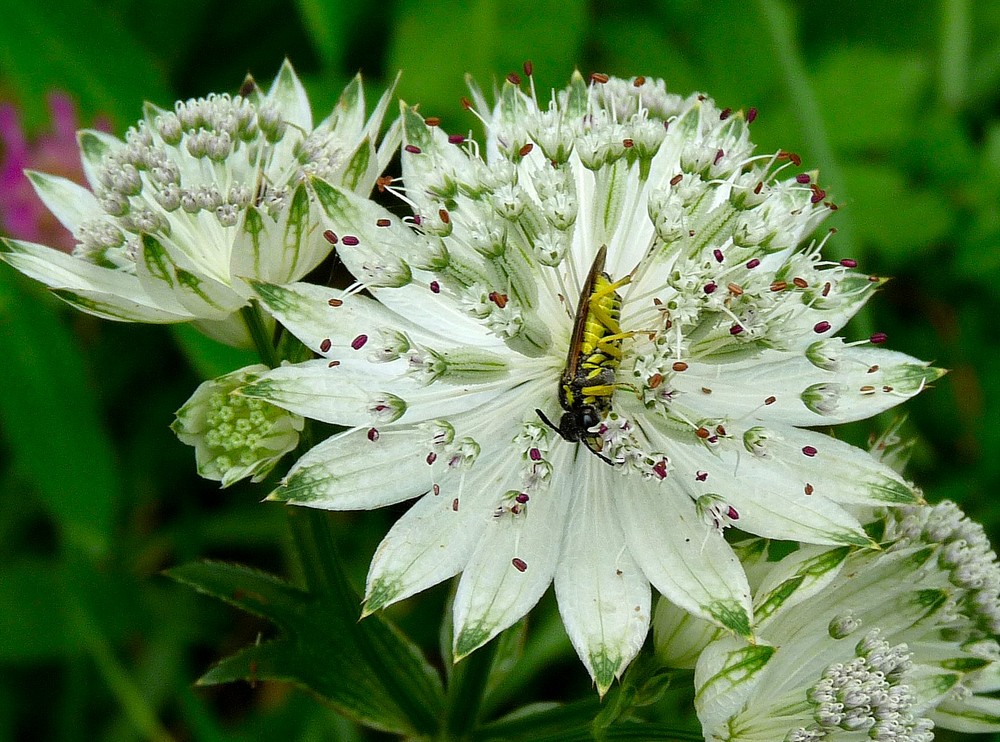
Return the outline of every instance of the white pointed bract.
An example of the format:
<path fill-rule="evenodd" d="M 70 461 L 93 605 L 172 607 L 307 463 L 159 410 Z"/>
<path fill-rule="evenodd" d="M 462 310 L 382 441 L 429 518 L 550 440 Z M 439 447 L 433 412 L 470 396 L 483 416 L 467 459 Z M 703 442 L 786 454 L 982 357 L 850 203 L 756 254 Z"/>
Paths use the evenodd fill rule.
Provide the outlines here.
<path fill-rule="evenodd" d="M 241 319 L 233 316 L 252 296 L 242 278 L 254 278 L 281 283 L 301 279 L 327 256 L 332 246 L 322 238 L 315 209 L 303 181 L 314 175 L 367 195 L 398 142 L 390 136 L 380 152 L 375 145 L 392 90 L 388 91 L 367 121 L 360 77 L 350 82 L 330 116 L 315 127 L 304 89 L 287 61 L 265 95 L 249 77 L 239 95 L 223 94 L 177 102 L 171 111 L 147 103 L 142 120 L 128 130 L 124 141 L 94 129 L 78 132 L 81 154 L 91 191 L 56 175 L 26 172 L 42 201 L 78 241 L 72 257 L 35 243 L 6 239 L 1 257 L 81 310 L 110 319 L 154 323 L 197 322 L 204 332 L 232 345 L 249 345 L 249 337 Z"/>
<path fill-rule="evenodd" d="M 541 102 L 509 79 L 492 110 L 474 88 L 475 108 L 488 129 L 485 147 L 403 107 L 403 180 L 379 184 L 407 201 L 414 214 L 404 218 L 316 177 L 309 182 L 341 259 L 358 281 L 345 292 L 303 284 L 255 284 L 262 304 L 323 359 L 277 370 L 260 386 L 243 391 L 305 415 L 351 427 L 309 452 L 271 498 L 330 510 L 371 507 L 420 497 L 379 546 L 369 574 L 366 610 L 373 611 L 462 571 L 455 604 L 455 656 L 465 656 L 522 616 L 553 581 L 568 633 L 602 693 L 636 655 L 649 626 L 649 583 L 685 609 L 745 638 L 753 633 L 748 583 L 722 529 L 733 524 L 761 536 L 827 544 L 872 545 L 844 503 L 903 505 L 920 499 L 901 476 L 845 443 L 801 428 L 862 419 L 919 392 L 941 372 L 899 353 L 833 337 L 881 283 L 843 262 L 823 261 L 815 243 L 800 248 L 831 207 L 793 154 L 753 155 L 747 115 L 719 109 L 706 97 L 668 95 L 659 80 L 605 80 L 589 85 L 577 74 L 568 88 Z M 603 245 L 610 281 L 619 282 L 621 336 L 603 348 L 622 354 L 607 415 L 578 442 L 564 439 L 541 419 L 560 420 L 560 385 L 584 278 Z"/>
<path fill-rule="evenodd" d="M 253 365 L 203 383 L 177 413 L 172 429 L 182 442 L 195 447 L 198 473 L 204 478 L 220 481 L 224 488 L 248 476 L 258 483 L 271 471 L 283 455 L 296 447 L 304 422 L 303 418 L 262 400 L 241 396 L 236 390 L 257 380 L 268 368 L 263 365 Z"/>
<path fill-rule="evenodd" d="M 909 507 L 888 512 L 876 523 L 882 530 L 882 551 L 808 546 L 776 562 L 768 562 L 764 550 L 747 552 L 747 570 L 760 576 L 754 599 L 758 636 L 754 646 L 728 636 L 708 643 L 696 664 L 696 706 L 708 741 L 807 742 L 813 740 L 848 741 L 865 739 L 922 742 L 931 740 L 934 725 L 965 732 L 1000 732 L 1000 701 L 987 695 L 1000 688 L 1000 566 L 980 526 L 969 520 L 952 502 L 930 507 Z M 668 641 L 673 632 L 657 612 L 658 640 Z M 677 653 L 664 646 L 661 656 Z"/>

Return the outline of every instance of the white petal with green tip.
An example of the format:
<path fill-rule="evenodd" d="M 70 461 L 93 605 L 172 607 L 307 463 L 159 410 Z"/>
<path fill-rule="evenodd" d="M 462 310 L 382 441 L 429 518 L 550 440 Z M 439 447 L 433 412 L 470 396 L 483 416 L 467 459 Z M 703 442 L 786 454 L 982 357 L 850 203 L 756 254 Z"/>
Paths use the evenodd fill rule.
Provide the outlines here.
<path fill-rule="evenodd" d="M 746 362 L 727 364 L 723 370 L 718 364 L 692 361 L 684 373 L 676 374 L 670 382 L 680 395 L 696 396 L 698 412 L 705 416 L 799 426 L 818 426 L 838 424 L 867 418 L 884 411 L 917 394 L 929 383 L 940 377 L 943 372 L 904 354 L 870 346 L 845 346 L 833 339 L 825 342 L 833 344 L 837 358 L 835 371 L 819 368 L 800 352 L 765 351 L 760 357 Z M 708 395 L 702 389 L 711 389 Z"/>
<path fill-rule="evenodd" d="M 16 240 L 1 240 L 7 249 L 0 256 L 18 270 L 48 286 L 62 298 L 88 312 L 107 319 L 156 323 L 188 322 L 193 316 L 181 307 L 175 305 L 170 309 L 163 308 L 144 290 L 137 277 L 127 273 L 94 265 L 43 245 Z"/>
<path fill-rule="evenodd" d="M 316 130 L 323 130 L 335 127 L 346 132 L 359 132 L 365 124 L 365 101 L 363 89 L 361 82 L 361 74 L 356 74 L 344 89 L 330 114 L 316 126 Z"/>
<path fill-rule="evenodd" d="M 414 311 L 408 314 L 398 314 L 382 303 L 363 296 L 306 283 L 296 283 L 285 286 L 255 283 L 254 288 L 261 301 L 274 316 L 298 338 L 316 352 L 331 358 L 340 358 L 345 351 L 353 350 L 352 344 L 363 336 L 365 343 L 376 340 L 379 330 L 402 331 L 414 341 L 436 349 L 453 347 L 460 343 L 485 347 L 502 348 L 502 343 L 482 332 L 472 338 L 480 342 L 468 342 L 470 338 L 463 333 L 444 334 L 454 326 L 419 323 L 424 312 Z M 327 340 L 331 341 L 330 348 L 323 351 Z"/>
<path fill-rule="evenodd" d="M 405 411 L 401 416 L 401 423 L 412 423 L 444 416 L 456 415 L 484 405 L 504 392 L 510 385 L 509 379 L 489 384 L 464 387 L 461 394 L 447 394 L 438 388 L 424 385 L 404 376 L 405 362 L 375 364 L 346 358 L 332 368 L 327 360 L 318 360 L 280 367 L 265 374 L 257 381 L 241 389 L 241 394 L 266 400 L 282 408 L 325 422 L 347 426 L 378 425 L 383 415 L 373 411 L 378 399 L 387 395 L 401 399 L 405 404 Z"/>
<path fill-rule="evenodd" d="M 103 211 L 92 192 L 68 179 L 35 171 L 28 170 L 24 173 L 31 183 L 39 197 L 62 225 L 74 233 L 82 223 L 89 219 L 102 216 Z"/>
<path fill-rule="evenodd" d="M 754 591 L 755 620 L 758 628 L 764 627 L 778 610 L 787 610 L 820 593 L 838 576 L 850 549 L 846 547 L 831 549 L 806 544 L 782 560 L 767 573 L 766 577 Z"/>
<path fill-rule="evenodd" d="M 770 677 L 768 666 L 775 653 L 775 648 L 764 645 L 750 645 L 736 637 L 724 636 L 710 644 L 702 653 L 695 668 L 694 685 L 696 689 L 695 704 L 703 729 L 707 730 L 721 727 L 745 706 L 765 677 Z"/>
<path fill-rule="evenodd" d="M 509 462 L 497 456 L 492 466 L 476 469 L 463 476 L 454 476 L 442 479 L 438 486 L 415 503 L 392 527 L 375 552 L 367 579 L 366 596 L 366 612 L 377 610 L 430 587 L 460 572 L 465 566 L 494 517 L 496 494 L 502 490 Z"/>
<path fill-rule="evenodd" d="M 669 477 L 664 481 L 639 480 L 629 482 L 628 488 L 611 495 L 623 524 L 629 549 L 650 582 L 665 596 L 678 605 L 737 634 L 747 637 L 751 634 L 750 592 L 745 575 L 730 547 L 719 532 L 701 518 L 689 497 L 671 484 Z"/>
<path fill-rule="evenodd" d="M 527 510 L 516 517 L 502 517 L 494 519 L 488 524 L 474 553 L 463 572 L 454 601 L 454 653 L 457 660 L 467 655 L 522 617 L 537 603 L 553 579 L 561 550 L 565 520 L 570 503 L 556 491 L 557 496 L 547 497 L 543 493 L 532 499 Z"/>
<path fill-rule="evenodd" d="M 268 100 L 276 104 L 285 120 L 307 133 L 312 130 L 312 114 L 307 94 L 290 62 L 286 59 L 279 70 L 267 95 Z"/>
<path fill-rule="evenodd" d="M 84 173 L 91 188 L 96 190 L 101 187 L 98 177 L 98 173 L 101 167 L 103 158 L 108 154 L 123 147 L 123 142 L 110 134 L 99 130 L 87 129 L 78 132 L 77 136 Z"/>
<path fill-rule="evenodd" d="M 902 505 L 917 504 L 922 501 L 920 493 L 894 470 L 876 460 L 866 452 L 835 438 L 799 428 L 756 428 L 730 430 L 735 441 L 743 440 L 743 452 L 735 447 L 720 454 L 724 462 L 744 486 L 760 500 L 779 490 L 792 497 L 810 490 L 809 497 L 821 496 L 842 504 L 873 505 Z M 782 461 L 782 468 L 775 467 L 772 461 Z"/>
<path fill-rule="evenodd" d="M 440 468 L 427 464 L 427 457 L 434 449 L 431 431 L 416 427 L 397 427 L 384 430 L 357 428 L 335 435 L 314 447 L 300 459 L 268 499 L 298 505 L 334 510 L 372 509 L 414 498 L 431 490 Z"/>
<path fill-rule="evenodd" d="M 619 475 L 589 466 L 584 468 L 572 488 L 576 494 L 573 506 L 569 510 L 562 550 L 555 578 L 555 588 L 560 614 L 575 649 L 596 683 L 599 694 L 603 695 L 636 655 L 644 642 L 650 624 L 651 596 L 649 582 L 630 554 L 623 531 L 609 496 Z"/>
<path fill-rule="evenodd" d="M 140 281 L 146 290 L 157 302 L 173 311 L 183 309 L 200 318 L 223 320 L 246 302 L 228 286 L 203 273 L 167 238 L 160 240 L 151 235 L 143 235 L 136 261 L 136 270 Z"/>
<path fill-rule="evenodd" d="M 287 208 L 282 210 L 277 220 L 255 208 L 248 208 L 234 242 L 230 267 L 231 276 L 247 277 L 278 284 L 285 284 L 299 279 L 311 271 L 324 260 L 332 249 L 332 245 L 322 238 L 306 187 L 301 184 L 295 188 Z"/>
<path fill-rule="evenodd" d="M 850 289 L 844 281 L 845 296 L 827 306 L 821 302 L 803 303 L 800 311 L 788 317 L 782 328 L 782 338 L 787 337 L 789 349 L 800 349 L 808 346 L 812 341 L 831 337 L 844 328 L 847 323 L 864 305 L 873 296 L 876 289 L 884 282 L 880 279 L 872 281 L 866 276 L 856 273 L 850 273 Z"/>
<path fill-rule="evenodd" d="M 727 505 L 735 508 L 737 517 L 732 523 L 745 531 L 767 538 L 799 540 L 811 543 L 837 545 L 841 544 L 872 545 L 859 521 L 835 501 L 825 496 L 824 492 L 840 493 L 807 480 L 797 481 L 786 472 L 776 472 L 769 462 L 758 461 L 745 452 L 720 452 L 718 456 L 707 460 L 704 448 L 697 445 L 670 444 L 660 440 L 660 445 L 673 453 L 671 460 L 676 469 L 672 482 L 674 487 L 679 487 L 693 499 L 718 497 Z"/>
<path fill-rule="evenodd" d="M 428 275 L 423 271 L 417 271 L 406 262 L 413 256 L 422 254 L 412 230 L 388 210 L 353 193 L 319 181 L 312 181 L 326 226 L 338 236 L 337 255 L 355 276 L 365 276 L 367 264 L 404 265 L 409 274 Z M 429 279 L 423 283 L 414 282 L 392 287 L 371 287 L 372 293 L 388 308 L 403 317 L 411 318 L 422 315 L 433 318 L 434 327 L 448 328 L 448 334 L 457 337 L 465 344 L 497 345 L 496 338 L 488 333 L 482 325 L 457 307 L 455 300 L 444 293 L 438 293 L 428 288 Z M 344 236 L 357 238 L 358 245 L 344 245 Z M 389 224 L 383 227 L 377 226 L 380 222 Z"/>

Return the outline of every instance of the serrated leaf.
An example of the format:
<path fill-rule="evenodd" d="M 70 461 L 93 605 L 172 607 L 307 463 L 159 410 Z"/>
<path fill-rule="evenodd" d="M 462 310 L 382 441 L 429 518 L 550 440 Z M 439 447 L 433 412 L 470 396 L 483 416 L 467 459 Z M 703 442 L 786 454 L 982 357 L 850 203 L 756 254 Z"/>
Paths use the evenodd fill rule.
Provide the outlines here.
<path fill-rule="evenodd" d="M 381 618 L 372 616 L 358 623 L 357 600 L 348 608 L 331 593 L 309 593 L 274 576 L 239 565 L 201 561 L 168 570 L 168 576 L 248 612 L 271 620 L 280 630 L 276 639 L 245 649 L 219 662 L 200 679 L 201 684 L 214 684 L 241 680 L 275 679 L 292 682 L 315 693 L 349 717 L 371 727 L 400 734 L 413 735 L 433 731 L 444 698 L 439 679 L 414 646 Z M 383 680 L 386 666 L 394 673 L 396 684 L 390 689 Z M 408 693 L 406 698 L 400 696 L 401 687 Z"/>

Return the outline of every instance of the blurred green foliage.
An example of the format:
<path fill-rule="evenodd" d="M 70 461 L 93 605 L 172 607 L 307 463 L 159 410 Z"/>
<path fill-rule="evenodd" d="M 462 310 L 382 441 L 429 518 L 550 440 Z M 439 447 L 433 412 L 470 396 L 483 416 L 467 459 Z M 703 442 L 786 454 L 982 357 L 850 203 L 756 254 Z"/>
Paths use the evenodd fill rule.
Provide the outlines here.
<path fill-rule="evenodd" d="M 167 106 L 173 99 L 235 89 L 248 70 L 267 81 L 286 55 L 295 63 L 319 113 L 329 109 L 346 81 L 360 67 L 374 95 L 402 68 L 399 95 L 456 132 L 476 126 L 459 104 L 466 71 L 485 85 L 532 59 L 539 89 L 563 85 L 572 69 L 663 77 L 676 92 L 705 91 L 725 106 L 760 109 L 754 133 L 759 148 L 796 150 L 843 207 L 829 222 L 840 231 L 827 245 L 831 255 L 857 257 L 869 271 L 896 277 L 852 328 L 858 338 L 877 328 L 889 334 L 891 347 L 952 369 L 946 378 L 906 407 L 919 444 L 911 472 L 932 500 L 954 498 L 1000 542 L 1000 507 L 990 500 L 1000 483 L 1000 270 L 1000 5 L 983 0 L 792 3 L 764 0 L 585 3 L 578 0 L 403 0 L 370 4 L 335 0 L 255 0 L 237 5 L 215 1 L 63 0 L 57 8 L 29 0 L 5 0 L 0 25 L 0 99 L 17 103 L 30 133 L 48 126 L 45 95 L 58 89 L 74 95 L 87 121 L 106 113 L 118 134 L 139 115 L 143 98 Z M 270 624 L 204 598 L 159 573 L 202 556 L 233 560 L 296 578 L 282 506 L 258 503 L 260 489 L 238 486 L 224 492 L 195 477 L 192 453 L 174 439 L 166 426 L 201 379 L 243 365 L 247 357 L 213 345 L 188 329 L 117 325 L 76 314 L 0 264 L 0 498 L 0 738 L 76 740 L 291 738 L 313 740 L 377 739 L 290 686 L 274 683 L 192 686 L 213 662 L 273 632 Z M 547 598 L 531 616 L 526 652 L 486 711 L 503 711 L 505 698 L 561 700 L 593 696 Z M 350 577 L 360 586 L 375 546 L 399 510 L 331 517 Z M 447 587 L 392 609 L 389 613 L 435 662 Z M 837 432 L 859 443 L 883 420 Z M 685 700 L 680 692 L 661 701 L 658 712 L 667 719 Z"/>

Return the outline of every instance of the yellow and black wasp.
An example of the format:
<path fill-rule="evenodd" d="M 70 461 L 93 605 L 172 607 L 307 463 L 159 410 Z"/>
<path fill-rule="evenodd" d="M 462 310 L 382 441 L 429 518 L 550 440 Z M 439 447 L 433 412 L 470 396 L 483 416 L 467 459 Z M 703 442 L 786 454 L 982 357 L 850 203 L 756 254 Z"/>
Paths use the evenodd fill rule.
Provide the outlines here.
<path fill-rule="evenodd" d="M 598 251 L 582 288 L 576 314 L 566 363 L 559 386 L 559 401 L 564 411 L 556 427 L 540 409 L 535 411 L 545 424 L 557 431 L 566 441 L 581 442 L 593 453 L 609 464 L 614 463 L 600 452 L 604 443 L 601 436 L 591 431 L 611 408 L 611 400 L 616 388 L 616 373 L 622 357 L 621 342 L 635 333 L 622 331 L 619 323 L 622 299 L 617 290 L 631 281 L 631 274 L 614 282 L 604 270 L 607 248 L 603 244 Z"/>

